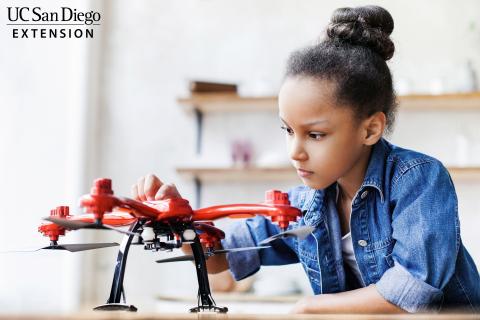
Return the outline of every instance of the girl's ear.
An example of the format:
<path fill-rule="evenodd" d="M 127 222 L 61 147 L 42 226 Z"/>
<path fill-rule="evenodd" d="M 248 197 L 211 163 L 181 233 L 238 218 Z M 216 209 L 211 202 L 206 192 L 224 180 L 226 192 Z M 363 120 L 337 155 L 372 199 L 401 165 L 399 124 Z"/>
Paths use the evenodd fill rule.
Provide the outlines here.
<path fill-rule="evenodd" d="M 363 133 L 364 131 L 363 143 L 366 145 L 374 145 L 383 135 L 384 130 L 386 125 L 386 115 L 382 112 L 377 112 L 371 116 L 363 121 Z"/>

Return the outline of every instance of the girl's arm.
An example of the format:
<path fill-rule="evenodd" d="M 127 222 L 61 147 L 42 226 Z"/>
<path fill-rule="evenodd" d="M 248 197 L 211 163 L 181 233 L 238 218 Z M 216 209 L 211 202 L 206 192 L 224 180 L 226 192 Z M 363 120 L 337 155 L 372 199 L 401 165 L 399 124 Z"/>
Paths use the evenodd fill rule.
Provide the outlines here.
<path fill-rule="evenodd" d="M 291 312 L 304 314 L 307 313 L 380 313 L 384 314 L 389 313 L 405 313 L 404 310 L 384 299 L 378 292 L 375 285 L 373 284 L 367 287 L 349 291 L 331 294 L 324 294 L 306 297 L 299 300 Z"/>

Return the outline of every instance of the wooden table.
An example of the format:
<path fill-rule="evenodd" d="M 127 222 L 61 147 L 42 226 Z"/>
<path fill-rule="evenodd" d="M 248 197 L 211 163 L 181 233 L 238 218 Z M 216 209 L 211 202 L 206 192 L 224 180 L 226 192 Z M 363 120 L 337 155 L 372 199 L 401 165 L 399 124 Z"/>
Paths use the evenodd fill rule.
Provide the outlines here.
<path fill-rule="evenodd" d="M 403 315 L 364 315 L 354 314 L 344 315 L 340 314 L 324 315 L 276 315 L 232 314 L 191 314 L 187 313 L 183 314 L 147 314 L 135 313 L 113 312 L 93 312 L 84 314 L 66 315 L 26 315 L 18 316 L 0 315 L 0 320 L 81 320 L 131 320 L 164 320 L 168 319 L 175 320 L 192 320 L 196 319 L 215 320 L 228 320 L 226 319 L 239 320 L 307 320 L 313 319 L 324 320 L 390 320 L 431 320 L 463 320 L 480 319 L 480 314 L 425 314 Z"/>

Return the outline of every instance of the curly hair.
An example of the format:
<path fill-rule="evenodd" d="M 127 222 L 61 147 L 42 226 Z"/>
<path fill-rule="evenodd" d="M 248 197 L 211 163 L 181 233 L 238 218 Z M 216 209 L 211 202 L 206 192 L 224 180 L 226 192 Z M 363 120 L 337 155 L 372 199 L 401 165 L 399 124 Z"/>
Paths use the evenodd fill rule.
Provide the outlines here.
<path fill-rule="evenodd" d="M 351 107 L 357 119 L 363 119 L 379 111 L 385 113 L 387 120 L 387 133 L 392 131 L 397 106 L 395 93 L 393 88 L 392 77 L 386 61 L 392 58 L 395 48 L 390 36 L 394 27 L 393 19 L 388 11 L 378 6 L 364 6 L 355 8 L 340 8 L 335 10 L 326 31 L 326 37 L 316 44 L 293 52 L 288 60 L 286 77 L 305 76 L 335 81 L 336 87 L 336 101 L 340 104 Z"/>

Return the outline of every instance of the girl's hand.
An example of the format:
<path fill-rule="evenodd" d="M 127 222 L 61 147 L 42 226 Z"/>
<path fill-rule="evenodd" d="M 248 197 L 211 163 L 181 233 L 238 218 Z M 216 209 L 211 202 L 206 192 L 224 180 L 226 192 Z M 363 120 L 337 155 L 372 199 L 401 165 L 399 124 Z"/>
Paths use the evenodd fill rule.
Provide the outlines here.
<path fill-rule="evenodd" d="M 307 296 L 299 300 L 290 312 L 297 314 L 316 314 L 337 313 L 341 314 L 352 313 L 358 314 L 362 313 L 375 314 L 406 313 L 401 308 L 384 299 L 377 290 L 374 283 L 369 286 L 349 291 L 334 293 L 314 295 L 315 296 Z"/>
<path fill-rule="evenodd" d="M 147 175 L 138 179 L 138 182 L 132 186 L 131 190 L 132 196 L 135 200 L 143 201 L 162 200 L 177 198 L 181 198 L 181 196 L 174 184 L 164 184 L 159 178 L 152 174 Z M 209 258 L 206 262 L 207 264 L 207 269 L 210 274 L 215 274 L 224 271 L 228 269 L 228 263 L 224 254 L 220 254 Z M 184 244 L 181 248 L 185 254 L 193 254 L 189 244 Z M 222 249 L 220 242 L 216 249 Z"/>
<path fill-rule="evenodd" d="M 313 302 L 309 301 L 311 300 L 311 297 L 307 296 L 307 297 L 302 298 L 298 301 L 296 303 L 292 309 L 289 313 L 292 314 L 304 314 L 309 313 L 308 310 L 309 305 Z"/>
<path fill-rule="evenodd" d="M 133 185 L 131 189 L 132 196 L 135 200 L 144 201 L 163 200 L 173 198 L 181 198 L 181 196 L 177 189 L 175 185 L 171 183 L 165 185 L 159 178 L 152 174 L 149 174 L 139 179 L 136 184 Z"/>

